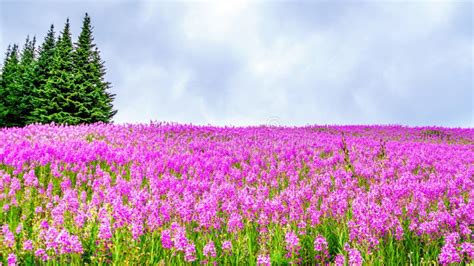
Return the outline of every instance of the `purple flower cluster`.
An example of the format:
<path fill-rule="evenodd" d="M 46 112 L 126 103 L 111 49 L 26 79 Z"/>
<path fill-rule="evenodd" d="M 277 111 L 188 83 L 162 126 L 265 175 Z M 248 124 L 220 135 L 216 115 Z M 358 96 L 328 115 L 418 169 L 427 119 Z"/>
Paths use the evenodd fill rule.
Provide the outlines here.
<path fill-rule="evenodd" d="M 214 242 L 210 241 L 204 247 L 204 251 L 203 249 L 204 256 L 209 257 L 216 257 L 216 251 L 215 247 Z"/>
<path fill-rule="evenodd" d="M 225 253 L 230 254 L 232 253 L 232 243 L 230 241 L 226 240 L 227 241 L 222 242 L 222 248 Z"/>
<path fill-rule="evenodd" d="M 317 236 L 314 241 L 314 249 L 316 252 L 316 260 L 319 261 L 323 262 L 327 259 L 329 255 L 328 246 L 327 240 L 322 236 Z"/>
<path fill-rule="evenodd" d="M 161 243 L 163 248 L 168 249 L 173 249 L 177 251 L 184 252 L 186 261 L 191 262 L 196 259 L 195 254 L 196 251 L 194 243 L 187 238 L 186 233 L 186 229 L 182 226 L 177 223 L 172 223 L 169 229 L 163 231 L 161 238 Z M 210 243 L 206 245 L 204 252 L 208 251 L 210 256 L 215 255 L 215 249 L 214 244 L 212 241 L 212 247 Z"/>
<path fill-rule="evenodd" d="M 15 243 L 15 238 L 13 233 L 9 230 L 9 226 L 6 224 L 2 226 L 3 244 L 6 246 L 12 248 Z"/>
<path fill-rule="evenodd" d="M 474 244 L 471 242 L 466 242 L 460 243 L 460 235 L 456 232 L 449 234 L 445 236 L 444 242 L 444 246 L 443 246 L 439 255 L 439 260 L 440 264 L 445 265 L 455 263 L 459 263 L 463 260 L 463 256 L 467 261 L 474 261 Z"/>
<path fill-rule="evenodd" d="M 15 254 L 11 253 L 8 256 L 7 260 L 8 266 L 15 266 L 17 263 L 17 258 Z"/>
<path fill-rule="evenodd" d="M 350 248 L 349 250 L 348 248 L 348 254 L 349 258 L 348 262 L 350 266 L 358 266 L 362 265 L 362 261 L 363 261 L 362 257 L 360 253 L 357 249 Z"/>
<path fill-rule="evenodd" d="M 285 236 L 286 247 L 288 254 L 287 252 L 287 257 L 290 258 L 296 253 L 297 254 L 300 248 L 298 236 L 292 231 L 288 231 Z"/>
<path fill-rule="evenodd" d="M 257 265 L 262 266 L 271 266 L 271 261 L 270 256 L 262 254 L 260 255 L 258 255 L 257 260 Z"/>

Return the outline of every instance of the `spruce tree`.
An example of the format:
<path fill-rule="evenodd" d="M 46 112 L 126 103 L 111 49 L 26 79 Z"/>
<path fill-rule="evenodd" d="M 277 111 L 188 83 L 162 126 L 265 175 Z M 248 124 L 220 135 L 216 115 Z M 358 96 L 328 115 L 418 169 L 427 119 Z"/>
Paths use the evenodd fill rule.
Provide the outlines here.
<path fill-rule="evenodd" d="M 27 37 L 24 47 L 22 51 L 21 56 L 19 67 L 21 83 L 21 89 L 19 93 L 17 101 L 18 117 L 19 124 L 23 126 L 31 122 L 31 116 L 34 109 L 33 103 L 34 101 L 35 75 L 34 71 L 36 63 L 35 46 L 36 40 L 35 36 L 32 41 Z"/>
<path fill-rule="evenodd" d="M 21 75 L 18 52 L 18 45 L 14 44 L 11 48 L 8 48 L 5 61 L 2 70 L 2 82 L 0 94 L 0 126 L 5 127 L 20 126 L 23 124 L 18 120 L 19 114 L 18 103 L 18 99 L 21 95 Z"/>
<path fill-rule="evenodd" d="M 46 120 L 62 124 L 68 124 L 73 125 L 81 122 L 71 114 L 77 113 L 76 109 L 77 103 L 73 101 L 74 77 L 73 70 L 74 70 L 72 57 L 73 49 L 71 38 L 69 19 L 68 19 L 62 32 L 57 42 L 53 58 L 49 77 L 45 85 L 46 99 L 49 99 L 49 105 L 44 108 L 47 110 Z"/>
<path fill-rule="evenodd" d="M 89 16 L 86 12 L 83 22 L 82 29 L 75 47 L 76 47 L 73 58 L 75 70 L 74 73 L 76 89 L 75 99 L 78 103 L 76 116 L 84 123 L 105 122 L 110 122 L 116 112 L 111 105 L 115 96 L 107 91 L 110 89 L 110 83 L 105 81 L 105 71 L 104 62 L 101 60 L 99 51 L 93 41 L 91 21 Z"/>
<path fill-rule="evenodd" d="M 110 122 L 117 111 L 113 109 L 113 102 L 115 95 L 109 92 L 111 86 L 109 82 L 105 81 L 106 70 L 99 51 L 94 43 L 90 16 L 86 13 L 84 19 L 81 33 L 75 46 L 72 45 L 69 18 L 66 23 L 56 42 L 55 37 L 54 26 L 52 25 L 38 51 L 38 58 L 36 58 L 35 37 L 31 41 L 28 37 L 20 55 L 18 45 L 9 46 L 0 75 L 0 126 L 22 126 L 34 122 L 47 123 L 54 122 L 62 124 L 72 124 L 102 122 Z"/>
<path fill-rule="evenodd" d="M 76 99 L 80 104 L 77 109 L 77 113 L 75 115 L 84 123 L 89 123 L 93 122 L 91 119 L 91 112 L 93 111 L 94 105 L 93 98 L 91 94 L 94 90 L 92 81 L 94 78 L 94 74 L 92 62 L 92 54 L 95 44 L 93 43 L 92 28 L 87 12 L 84 18 L 81 32 L 75 45 L 75 50 L 73 54 L 74 69 L 75 85 Z"/>
<path fill-rule="evenodd" d="M 111 87 L 111 83 L 106 81 L 105 80 L 106 70 L 105 66 L 105 62 L 101 60 L 100 54 L 97 47 L 93 54 L 93 61 L 94 69 L 97 71 L 95 76 L 94 83 L 94 87 L 96 88 L 96 92 L 93 96 L 97 95 L 95 103 L 97 103 L 96 108 L 97 112 L 93 112 L 92 117 L 94 122 L 100 121 L 103 122 L 110 122 L 117 111 L 113 109 L 113 101 L 115 97 L 115 94 L 110 93 L 109 90 Z"/>
<path fill-rule="evenodd" d="M 48 116 L 50 113 L 48 108 L 51 103 L 51 97 L 55 95 L 46 90 L 46 84 L 51 75 L 52 66 L 56 45 L 55 38 L 54 25 L 51 25 L 49 30 L 39 50 L 37 63 L 36 63 L 34 71 L 34 86 L 32 104 L 34 109 L 30 117 L 29 122 L 35 122 L 46 123 L 51 122 Z"/>
<path fill-rule="evenodd" d="M 0 70 L 0 127 L 2 126 L 1 123 L 1 114 L 3 107 L 3 96 L 4 92 L 3 85 L 3 71 L 2 73 L 3 69 L 3 65 Z M 7 52 L 8 54 L 8 49 Z"/>
<path fill-rule="evenodd" d="M 12 54 L 12 47 L 13 46 L 9 45 L 5 54 L 5 59 L 2 65 L 2 67 L 0 75 L 0 127 L 5 127 L 6 125 L 6 117 L 8 108 L 6 99 L 7 93 L 6 89 L 7 89 L 9 78 L 8 79 L 9 74 L 8 72 L 10 68 L 11 70 L 10 62 Z"/>
<path fill-rule="evenodd" d="M 5 89 L 4 80 L 3 76 L 4 76 L 5 67 L 7 64 L 10 57 L 11 51 L 11 45 L 9 45 L 5 54 L 5 58 L 0 71 L 0 127 L 6 126 L 4 124 L 4 113 L 6 108 L 5 103 L 5 97 L 6 93 Z"/>

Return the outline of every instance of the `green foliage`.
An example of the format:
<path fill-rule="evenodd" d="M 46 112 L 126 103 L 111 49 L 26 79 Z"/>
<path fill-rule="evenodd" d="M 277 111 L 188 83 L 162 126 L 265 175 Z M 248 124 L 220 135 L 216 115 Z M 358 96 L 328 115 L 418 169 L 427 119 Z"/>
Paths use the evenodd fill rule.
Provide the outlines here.
<path fill-rule="evenodd" d="M 35 79 L 34 69 L 36 64 L 35 55 L 35 37 L 31 41 L 28 36 L 20 55 L 18 46 L 16 45 L 8 49 L 2 71 L 2 76 L 0 88 L 0 125 L 9 126 L 23 126 L 27 124 L 33 110 L 33 96 L 31 93 L 35 87 L 34 81 Z"/>
<path fill-rule="evenodd" d="M 32 92 L 33 98 L 33 103 L 34 109 L 30 117 L 29 122 L 35 122 L 46 123 L 50 122 L 48 119 L 48 111 L 47 109 L 50 103 L 50 93 L 46 90 L 45 86 L 48 80 L 51 76 L 52 61 L 54 57 L 55 50 L 56 44 L 55 38 L 54 25 L 51 25 L 50 29 L 47 34 L 41 47 L 40 47 L 38 60 L 34 70 L 34 74 L 35 78 L 34 83 L 34 88 Z"/>
<path fill-rule="evenodd" d="M 75 84 L 75 99 L 81 104 L 77 111 L 76 115 L 83 123 L 108 122 L 117 112 L 113 110 L 112 103 L 114 95 L 109 93 L 110 84 L 104 80 L 105 72 L 104 62 L 100 59 L 100 54 L 93 41 L 92 28 L 88 14 L 86 13 L 83 23 L 82 30 L 80 35 L 73 55 Z"/>
<path fill-rule="evenodd" d="M 72 60 L 73 48 L 71 36 L 69 20 L 68 19 L 58 40 L 53 57 L 50 71 L 50 75 L 45 85 L 46 98 L 50 100 L 50 105 L 44 107 L 47 111 L 46 120 L 50 122 L 73 124 L 78 124 L 78 122 L 72 114 L 74 113 L 77 103 L 70 97 L 74 93 L 73 89 L 74 85 L 73 62 Z"/>
<path fill-rule="evenodd" d="M 2 84 L 0 88 L 0 124 L 7 126 L 21 126 L 21 125 L 16 118 L 20 115 L 17 106 L 21 93 L 22 88 L 21 81 L 21 76 L 20 63 L 18 49 L 18 45 L 14 44 L 8 48 L 2 70 Z"/>
<path fill-rule="evenodd" d="M 93 42 L 92 29 L 90 18 L 87 12 L 84 18 L 82 30 L 77 42 L 73 45 L 71 37 L 69 18 L 56 42 L 54 28 L 52 24 L 39 50 L 38 57 L 36 59 L 35 40 L 30 41 L 28 37 L 20 55 L 17 44 L 8 48 L 0 77 L 0 126 L 22 126 L 32 123 L 49 123 L 68 124 L 72 125 L 86 123 L 109 122 L 116 113 L 112 105 L 115 95 L 109 92 L 110 83 L 105 81 L 106 70 L 99 51 Z"/>
<path fill-rule="evenodd" d="M 35 37 L 31 42 L 28 37 L 27 37 L 22 53 L 19 68 L 20 81 L 21 83 L 19 94 L 17 99 L 18 103 L 17 107 L 18 113 L 17 120 L 19 125 L 23 126 L 27 124 L 29 121 L 34 108 L 33 104 L 34 100 L 34 96 L 31 92 L 35 89 L 35 75 L 34 71 L 36 63 L 35 56 L 35 45 L 36 41 Z"/>

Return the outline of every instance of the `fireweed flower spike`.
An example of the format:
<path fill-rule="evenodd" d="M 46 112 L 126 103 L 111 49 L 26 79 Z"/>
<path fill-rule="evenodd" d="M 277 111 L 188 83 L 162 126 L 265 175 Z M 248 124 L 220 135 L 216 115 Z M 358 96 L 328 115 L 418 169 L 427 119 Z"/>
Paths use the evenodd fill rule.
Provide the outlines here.
<path fill-rule="evenodd" d="M 299 239 L 297 235 L 293 232 L 292 231 L 288 231 L 285 236 L 285 239 L 287 251 L 287 257 L 291 257 L 296 253 L 298 252 L 300 248 L 299 243 Z"/>
<path fill-rule="evenodd" d="M 11 253 L 8 256 L 7 261 L 7 265 L 9 266 L 13 266 L 17 265 L 17 258 L 15 254 Z"/>
<path fill-rule="evenodd" d="M 222 248 L 224 252 L 230 254 L 232 251 L 232 243 L 229 241 L 226 241 L 222 242 Z"/>
<path fill-rule="evenodd" d="M 266 266 L 270 266 L 271 264 L 270 256 L 266 255 L 265 255 L 261 254 L 263 255 L 258 255 L 257 260 L 257 265 Z"/>
<path fill-rule="evenodd" d="M 204 256 L 209 257 L 216 257 L 216 251 L 215 247 L 214 242 L 211 241 L 205 245 L 203 250 Z"/>

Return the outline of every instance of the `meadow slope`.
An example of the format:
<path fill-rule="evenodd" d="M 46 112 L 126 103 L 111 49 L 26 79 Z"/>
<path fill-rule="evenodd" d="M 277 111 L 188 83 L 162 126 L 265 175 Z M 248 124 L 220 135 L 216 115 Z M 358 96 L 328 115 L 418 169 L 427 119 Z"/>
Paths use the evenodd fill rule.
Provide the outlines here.
<path fill-rule="evenodd" d="M 159 264 L 231 264 L 268 265 L 272 264 L 401 265 L 431 263 L 448 264 L 453 263 L 468 264 L 474 261 L 474 129 L 430 127 L 413 128 L 396 126 L 221 127 L 153 123 L 132 125 L 99 124 L 84 126 L 31 125 L 24 128 L 0 129 L 0 264 L 110 264 L 154 265 Z"/>

